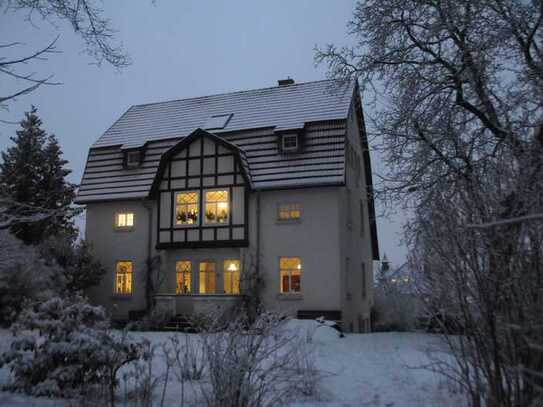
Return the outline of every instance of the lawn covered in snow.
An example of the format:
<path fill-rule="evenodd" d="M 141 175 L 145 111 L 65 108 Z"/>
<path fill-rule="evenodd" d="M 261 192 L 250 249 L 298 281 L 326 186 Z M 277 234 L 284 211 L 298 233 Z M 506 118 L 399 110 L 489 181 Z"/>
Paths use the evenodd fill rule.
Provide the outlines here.
<path fill-rule="evenodd" d="M 297 401 L 296 406 L 348 407 L 352 406 L 417 407 L 431 406 L 450 407 L 463 405 L 461 396 L 452 391 L 442 377 L 421 367 L 429 361 L 426 352 L 428 348 L 436 349 L 440 344 L 437 336 L 420 333 L 394 333 L 348 334 L 340 338 L 333 329 L 312 321 L 289 321 L 289 328 L 300 330 L 316 327 L 313 339 L 316 363 L 323 376 L 319 399 Z M 49 406 L 70 405 L 59 400 L 39 399 L 0 391 L 0 406 Z M 179 383 L 172 377 L 168 385 L 165 406 L 179 406 Z M 160 332 L 135 332 L 130 334 L 135 338 L 145 337 L 155 344 L 167 342 L 172 333 Z M 0 330 L 0 352 L 8 348 L 12 338 L 8 330 Z M 10 373 L 5 369 L 0 369 L 0 386 L 9 380 Z M 164 367 L 157 358 L 154 370 L 159 376 Z M 190 394 L 198 391 L 196 387 L 192 389 L 185 389 L 185 394 Z M 197 334 L 191 334 L 191 340 L 198 340 Z M 198 382 L 187 385 L 199 386 Z"/>

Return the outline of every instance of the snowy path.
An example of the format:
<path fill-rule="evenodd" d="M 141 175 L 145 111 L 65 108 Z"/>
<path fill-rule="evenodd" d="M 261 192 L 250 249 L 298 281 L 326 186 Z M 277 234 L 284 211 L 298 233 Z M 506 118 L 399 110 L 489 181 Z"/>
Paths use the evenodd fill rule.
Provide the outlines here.
<path fill-rule="evenodd" d="M 451 392 L 444 380 L 439 376 L 425 369 L 419 369 L 423 364 L 428 362 L 424 349 L 429 346 L 436 347 L 437 338 L 431 335 L 415 333 L 348 334 L 345 338 L 337 338 L 331 329 L 327 328 L 317 330 L 315 337 L 317 366 L 326 374 L 323 383 L 323 395 L 321 399 L 295 403 L 299 406 L 338 407 L 431 407 L 435 406 L 444 407 L 462 406 L 461 397 Z M 64 405 L 57 400 L 35 399 L 0 391 L 0 406 L 5 407 L 37 406 L 42 407 Z M 145 336 L 154 343 L 165 342 L 171 333 L 133 333 L 134 337 Z M 0 352 L 8 347 L 12 337 L 7 330 L 0 330 Z M 174 382 L 169 387 L 167 400 L 178 400 Z M 0 368 L 0 385 L 9 380 L 9 372 Z"/>

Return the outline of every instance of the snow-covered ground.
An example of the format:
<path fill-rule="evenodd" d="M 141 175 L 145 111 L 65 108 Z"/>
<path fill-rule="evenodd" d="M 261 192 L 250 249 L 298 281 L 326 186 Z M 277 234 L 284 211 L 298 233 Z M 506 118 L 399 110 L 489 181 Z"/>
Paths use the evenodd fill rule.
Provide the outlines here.
<path fill-rule="evenodd" d="M 442 377 L 422 367 L 429 361 L 425 350 L 431 348 L 435 349 L 439 344 L 436 336 L 419 333 L 396 333 L 348 334 L 343 338 L 339 338 L 333 329 L 321 325 L 316 331 L 314 337 L 317 367 L 323 372 L 322 395 L 319 400 L 309 400 L 297 403 L 298 406 L 338 407 L 362 406 L 377 407 L 423 407 L 428 406 L 451 407 L 463 406 L 461 395 L 453 393 Z M 36 399 L 0 391 L 0 406 L 50 406 L 67 405 L 58 400 Z M 172 334 L 155 332 L 132 333 L 133 337 L 146 337 L 154 343 L 166 342 Z M 179 386 L 173 378 L 167 392 L 166 405 L 179 405 Z M 11 334 L 6 330 L 0 330 L 0 352 L 8 348 L 11 341 Z M 9 379 L 9 372 L 5 369 L 0 369 L 0 386 Z M 312 321 L 291 321 L 296 328 L 316 323 Z M 161 367 L 159 362 L 155 373 L 160 374 Z"/>

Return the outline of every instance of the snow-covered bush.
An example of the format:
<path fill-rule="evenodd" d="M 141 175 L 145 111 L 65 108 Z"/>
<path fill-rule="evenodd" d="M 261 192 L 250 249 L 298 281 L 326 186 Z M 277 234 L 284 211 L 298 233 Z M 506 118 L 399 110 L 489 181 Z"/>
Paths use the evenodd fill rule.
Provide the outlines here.
<path fill-rule="evenodd" d="M 91 245 L 86 240 L 76 241 L 69 235 L 53 236 L 45 240 L 38 246 L 39 253 L 44 259 L 47 264 L 58 268 L 64 280 L 64 286 L 62 287 L 66 292 L 71 293 L 85 289 L 96 285 L 100 282 L 106 271 L 94 256 Z"/>
<path fill-rule="evenodd" d="M 104 390 L 112 401 L 117 383 L 117 372 L 124 365 L 139 358 L 141 354 L 141 345 L 133 342 L 124 334 L 116 334 L 108 330 L 108 322 L 103 308 L 90 306 L 79 296 L 68 299 L 53 298 L 37 306 L 35 310 L 30 308 L 23 311 L 12 328 L 16 337 L 10 350 L 0 357 L 0 366 L 8 365 L 13 375 L 13 381 L 8 386 L 10 390 L 24 392 L 31 395 L 64 397 L 92 390 L 94 385 Z"/>
<path fill-rule="evenodd" d="M 202 345 L 207 364 L 207 372 L 209 376 L 209 385 L 202 384 L 202 394 L 203 404 L 212 407 L 265 407 L 280 406 L 300 396 L 305 397 L 316 395 L 312 391 L 318 387 L 319 375 L 313 370 L 308 374 L 306 368 L 315 369 L 310 359 L 310 347 L 305 338 L 292 330 L 284 329 L 286 320 L 278 316 L 267 314 L 260 314 L 252 324 L 243 318 L 232 321 L 222 331 L 203 335 Z M 302 355 L 309 358 L 304 361 L 299 360 Z"/>
<path fill-rule="evenodd" d="M 377 287 L 374 291 L 374 306 L 372 310 L 373 331 L 410 331 L 415 329 L 416 324 L 418 303 L 417 299 L 414 295 L 396 290 L 387 290 L 382 287 Z"/>
<path fill-rule="evenodd" d="M 57 292 L 57 288 L 64 285 L 64 281 L 56 268 L 47 266 L 37 254 L 34 248 L 24 244 L 6 230 L 0 230 L 0 325 L 9 325 L 15 319 L 25 303 L 31 301 L 42 301 L 52 296 Z"/>

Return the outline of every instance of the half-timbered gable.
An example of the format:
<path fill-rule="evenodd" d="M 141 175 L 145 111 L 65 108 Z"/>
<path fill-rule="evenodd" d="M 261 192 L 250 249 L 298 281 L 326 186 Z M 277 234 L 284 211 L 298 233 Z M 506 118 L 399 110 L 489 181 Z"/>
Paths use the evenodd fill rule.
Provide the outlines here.
<path fill-rule="evenodd" d="M 208 132 L 198 129 L 167 151 L 162 157 L 151 192 L 158 200 L 157 248 L 209 247 L 248 246 L 247 210 L 248 200 L 248 191 L 251 187 L 243 155 L 239 148 Z"/>

